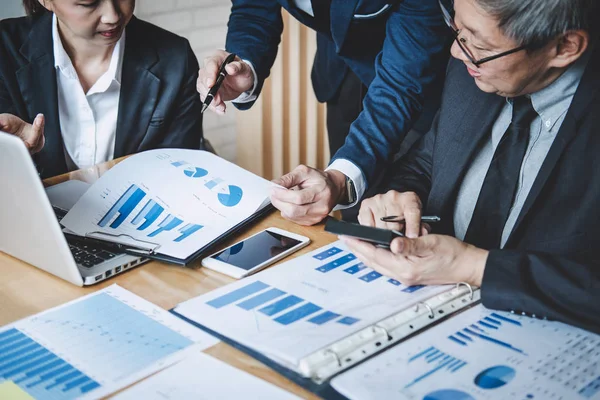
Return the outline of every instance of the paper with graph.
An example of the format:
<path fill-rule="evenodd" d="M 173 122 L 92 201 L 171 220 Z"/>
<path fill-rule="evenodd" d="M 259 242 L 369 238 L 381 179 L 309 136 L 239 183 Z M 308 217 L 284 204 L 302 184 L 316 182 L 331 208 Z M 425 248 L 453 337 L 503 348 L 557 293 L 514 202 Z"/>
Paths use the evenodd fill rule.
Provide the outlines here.
<path fill-rule="evenodd" d="M 419 399 L 436 400 L 457 399 L 464 400 L 487 399 L 559 400 L 600 399 L 600 336 L 564 324 L 524 317 L 504 312 L 489 310 L 479 305 L 434 327 L 333 379 L 331 386 L 350 399 Z"/>
<path fill-rule="evenodd" d="M 153 248 L 162 254 L 180 259 L 185 259 L 268 204 L 269 190 L 273 184 L 208 152 L 176 149 L 164 149 L 139 153 L 121 162 L 104 174 L 80 199 L 61 222 L 65 227 L 81 236 L 91 236 L 144 248 Z"/>
<path fill-rule="evenodd" d="M 264 354 L 289 368 L 296 369 L 301 359 L 325 346 L 367 327 L 388 316 L 438 294 L 449 290 L 449 286 L 416 286 L 408 287 L 395 280 L 387 278 L 363 265 L 341 242 L 337 242 L 255 275 L 180 304 L 175 309 L 176 313 Z"/>
<path fill-rule="evenodd" d="M 218 343 L 216 339 L 117 285 L 108 288 L 61 306 L 0 328 L 0 398 L 15 398 L 19 395 L 42 399 L 66 400 L 87 396 L 94 398 L 102 397 L 182 359 L 184 350 L 192 346 L 206 348 Z"/>

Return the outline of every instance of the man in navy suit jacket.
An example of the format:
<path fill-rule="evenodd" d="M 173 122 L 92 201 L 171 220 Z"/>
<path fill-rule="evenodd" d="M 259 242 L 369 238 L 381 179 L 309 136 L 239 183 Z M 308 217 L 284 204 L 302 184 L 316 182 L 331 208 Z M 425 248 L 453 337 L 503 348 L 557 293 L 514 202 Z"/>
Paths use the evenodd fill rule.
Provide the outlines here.
<path fill-rule="evenodd" d="M 283 27 L 281 13 L 282 6 L 301 22 L 318 32 L 319 48 L 313 73 L 313 82 L 317 96 L 321 100 L 328 98 L 337 91 L 349 68 L 369 89 L 364 102 L 364 110 L 351 127 L 346 143 L 335 155 L 329 168 L 325 172 L 302 166 L 278 180 L 286 188 L 298 187 L 302 190 L 281 189 L 273 193 L 272 202 L 286 218 L 302 224 L 313 224 L 319 222 L 338 204 L 353 205 L 365 192 L 368 186 L 381 173 L 420 114 L 426 90 L 445 66 L 445 46 L 448 36 L 437 0 L 311 0 L 233 0 L 225 51 L 217 52 L 206 61 L 198 80 L 198 89 L 203 98 L 214 82 L 219 65 L 231 51 L 240 57 L 226 68 L 229 75 L 212 105 L 213 111 L 225 112 L 224 100 L 237 100 L 233 103 L 243 109 L 249 108 L 258 95 L 275 59 Z"/>
<path fill-rule="evenodd" d="M 411 151 L 395 166 L 389 192 L 363 201 L 359 217 L 360 223 L 395 229 L 402 228 L 397 224 L 384 224 L 380 217 L 391 214 L 406 219 L 406 237 L 393 239 L 389 250 L 374 247 L 366 242 L 347 240 L 352 250 L 366 265 L 405 284 L 446 284 L 464 282 L 480 287 L 482 302 L 486 307 L 505 310 L 542 319 L 554 319 L 600 332 L 600 163 L 600 56 L 597 0 L 454 0 L 456 16 L 447 20 L 457 34 L 446 79 L 440 110 L 431 129 Z M 429 235 L 420 224 L 421 211 L 442 217 Z"/>

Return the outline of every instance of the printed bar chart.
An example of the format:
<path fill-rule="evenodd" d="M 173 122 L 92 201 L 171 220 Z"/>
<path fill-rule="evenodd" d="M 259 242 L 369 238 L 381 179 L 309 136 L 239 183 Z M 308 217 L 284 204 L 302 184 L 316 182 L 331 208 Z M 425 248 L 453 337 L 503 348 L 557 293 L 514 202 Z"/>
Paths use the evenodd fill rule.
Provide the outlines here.
<path fill-rule="evenodd" d="M 343 265 L 356 259 L 356 256 L 352 254 L 348 254 L 315 269 L 318 271 L 325 273 L 329 272 Z"/>
<path fill-rule="evenodd" d="M 184 240 L 196 232 L 203 228 L 203 226 L 202 225 L 192 224 L 187 224 L 179 230 L 181 232 L 181 236 L 180 236 L 173 240 L 176 242 L 180 242 Z"/>
<path fill-rule="evenodd" d="M 96 377 L 100 376 L 108 381 L 122 378 L 142 369 L 151 363 L 191 345 L 192 341 L 106 293 L 99 293 L 83 301 L 74 303 L 19 323 L 19 325 L 0 332 L 0 383 L 11 382 L 34 398 L 45 399 L 71 399 L 79 397 L 101 386 Z M 42 342 L 37 337 L 44 337 Z"/>
<path fill-rule="evenodd" d="M 515 347 L 509 343 L 494 337 L 494 335 L 502 335 L 500 331 L 503 323 L 506 323 L 521 327 L 521 322 L 507 317 L 502 316 L 496 313 L 491 313 L 491 314 L 482 318 L 475 323 L 449 336 L 448 339 L 457 344 L 464 346 L 469 346 L 469 344 L 473 343 L 478 339 L 512 350 L 521 354 L 527 354 L 522 350 Z"/>
<path fill-rule="evenodd" d="M 436 372 L 449 371 L 453 373 L 464 367 L 467 363 L 443 352 L 432 346 L 408 359 L 408 364 L 415 363 L 421 364 L 421 366 L 415 366 L 415 370 L 421 370 L 424 363 L 431 367 L 427 372 L 415 378 L 404 387 L 408 388 L 428 378 L 433 376 Z"/>
<path fill-rule="evenodd" d="M 155 200 L 149 200 L 146 204 L 138 214 L 132 221 L 132 225 L 138 225 L 144 219 L 144 223 L 139 226 L 136 230 L 143 230 L 147 228 L 156 221 L 156 220 L 164 210 L 164 208 L 158 204 L 157 204 Z"/>
<path fill-rule="evenodd" d="M 127 190 L 109 210 L 100 221 L 98 224 L 101 227 L 105 227 L 118 213 L 119 215 L 110 225 L 111 228 L 118 228 L 125 219 L 130 215 L 133 210 L 141 201 L 145 197 L 146 193 L 136 185 L 131 185 Z"/>
<path fill-rule="evenodd" d="M 332 256 L 341 252 L 343 251 L 337 247 L 333 247 L 313 256 L 313 258 L 317 259 L 318 260 L 324 260 Z"/>
<path fill-rule="evenodd" d="M 154 231 L 147 236 L 152 237 L 154 237 L 161 233 L 165 231 L 169 231 L 175 228 L 183 222 L 182 220 L 170 214 L 159 224 L 159 228 Z"/>
<path fill-rule="evenodd" d="M 267 317 L 272 317 L 274 322 L 283 325 L 290 325 L 301 321 L 305 321 L 315 325 L 322 325 L 333 321 L 345 325 L 351 325 L 360 321 L 359 319 L 324 310 L 322 306 L 315 304 L 300 297 L 266 284 L 260 281 L 255 281 L 209 301 L 205 304 L 217 309 L 227 306 L 234 305 L 242 310 L 250 312 L 258 312 Z"/>

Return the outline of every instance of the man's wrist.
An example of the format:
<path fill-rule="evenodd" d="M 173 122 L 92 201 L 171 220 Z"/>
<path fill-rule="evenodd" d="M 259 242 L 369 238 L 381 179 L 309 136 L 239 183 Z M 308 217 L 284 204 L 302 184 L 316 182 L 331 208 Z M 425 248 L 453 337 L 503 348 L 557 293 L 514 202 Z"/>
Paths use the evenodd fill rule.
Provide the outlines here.
<path fill-rule="evenodd" d="M 335 204 L 345 204 L 348 200 L 346 183 L 347 177 L 341 172 L 333 169 L 325 171 L 325 172 L 332 183 L 334 188 L 337 192 L 332 194 L 336 200 Z"/>
<path fill-rule="evenodd" d="M 473 286 L 481 287 L 488 255 L 489 255 L 489 251 L 470 245 L 468 245 L 465 254 L 461 261 L 462 266 L 470 269 L 470 272 L 465 282 Z"/>

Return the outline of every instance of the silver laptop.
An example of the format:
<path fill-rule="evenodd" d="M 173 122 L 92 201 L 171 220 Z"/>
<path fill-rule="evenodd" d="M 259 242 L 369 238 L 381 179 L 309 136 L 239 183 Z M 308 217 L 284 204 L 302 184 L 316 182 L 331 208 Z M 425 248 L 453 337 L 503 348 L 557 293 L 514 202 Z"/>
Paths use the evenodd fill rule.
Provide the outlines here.
<path fill-rule="evenodd" d="M 112 251 L 106 247 L 91 245 L 86 241 L 64 234 L 59 222 L 62 218 L 88 188 L 89 184 L 79 181 L 69 181 L 49 188 L 46 193 L 27 149 L 20 139 L 12 135 L 0 132 L 0 249 L 1 251 L 79 286 L 94 284 L 130 269 L 149 260 Z"/>

